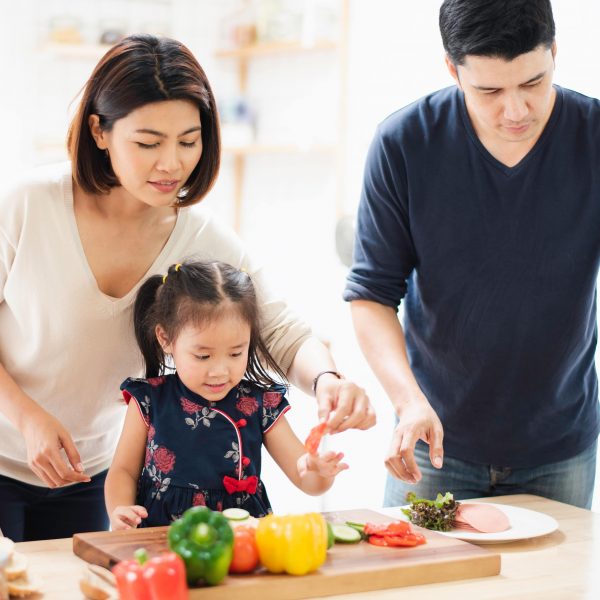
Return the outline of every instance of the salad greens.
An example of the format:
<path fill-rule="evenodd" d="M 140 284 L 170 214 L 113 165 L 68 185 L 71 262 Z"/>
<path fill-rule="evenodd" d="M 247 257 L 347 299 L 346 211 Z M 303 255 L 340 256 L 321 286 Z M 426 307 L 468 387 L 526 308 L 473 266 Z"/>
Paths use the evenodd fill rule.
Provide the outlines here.
<path fill-rule="evenodd" d="M 453 494 L 448 492 L 443 496 L 439 492 L 435 500 L 430 500 L 416 497 L 415 493 L 411 492 L 407 494 L 407 501 L 411 504 L 407 507 L 401 510 L 409 519 L 414 524 L 431 530 L 440 531 L 448 531 L 452 528 L 459 502 L 454 500 Z"/>

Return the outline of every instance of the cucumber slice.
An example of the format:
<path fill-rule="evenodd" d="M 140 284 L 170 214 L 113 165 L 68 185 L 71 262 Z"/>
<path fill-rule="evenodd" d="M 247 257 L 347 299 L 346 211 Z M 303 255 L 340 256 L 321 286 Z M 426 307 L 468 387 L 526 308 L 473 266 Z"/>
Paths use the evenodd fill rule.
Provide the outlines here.
<path fill-rule="evenodd" d="M 364 532 L 365 523 L 360 523 L 348 521 L 347 520 L 346 525 L 353 529 L 354 529 L 360 533 L 362 541 L 363 540 L 367 540 L 369 538 L 368 537 Z"/>
<path fill-rule="evenodd" d="M 232 508 L 228 508 L 222 511 L 223 516 L 225 516 L 228 520 L 237 521 L 241 521 L 245 520 L 249 518 L 250 514 L 247 510 L 233 507 Z"/>
<path fill-rule="evenodd" d="M 335 542 L 335 538 L 332 527 L 331 523 L 327 522 L 326 521 L 327 529 L 327 549 L 329 549 L 333 546 Z"/>
<path fill-rule="evenodd" d="M 336 542 L 343 543 L 356 543 L 361 541 L 361 536 L 360 532 L 353 528 L 347 525 L 343 524 L 333 524 L 332 529 L 334 536 Z"/>

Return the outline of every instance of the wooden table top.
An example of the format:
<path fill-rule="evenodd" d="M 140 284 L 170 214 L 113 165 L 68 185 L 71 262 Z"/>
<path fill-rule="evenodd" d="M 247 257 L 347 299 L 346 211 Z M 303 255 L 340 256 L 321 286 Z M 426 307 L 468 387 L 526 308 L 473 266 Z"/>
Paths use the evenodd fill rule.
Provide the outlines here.
<path fill-rule="evenodd" d="M 330 600 L 355 600 L 362 598 L 384 600 L 401 599 L 438 600 L 442 598 L 465 600 L 515 600 L 569 600 L 600 597 L 600 514 L 530 495 L 517 495 L 486 499 L 491 502 L 516 506 L 549 514 L 559 522 L 559 529 L 553 533 L 543 537 L 501 544 L 486 545 L 488 549 L 502 553 L 502 570 L 498 576 L 408 587 L 346 595 L 328 596 Z M 78 580 L 86 564 L 72 553 L 72 540 L 69 538 L 16 544 L 18 550 L 29 556 L 29 573 L 42 579 L 43 599 L 80 600 L 84 597 L 79 590 Z"/>

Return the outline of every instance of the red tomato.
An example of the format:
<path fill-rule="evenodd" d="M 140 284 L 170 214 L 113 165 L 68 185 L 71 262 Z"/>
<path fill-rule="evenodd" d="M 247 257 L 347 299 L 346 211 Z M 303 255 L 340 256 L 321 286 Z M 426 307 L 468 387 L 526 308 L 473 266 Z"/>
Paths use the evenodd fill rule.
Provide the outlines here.
<path fill-rule="evenodd" d="M 255 570 L 259 563 L 259 556 L 255 538 L 256 531 L 253 527 L 247 526 L 236 526 L 234 530 L 233 557 L 229 569 L 229 573 L 249 573 Z"/>
<path fill-rule="evenodd" d="M 312 428 L 308 435 L 304 444 L 305 447 L 308 452 L 313 455 L 317 453 L 321 440 L 325 432 L 327 426 L 327 422 L 323 422 Z"/>

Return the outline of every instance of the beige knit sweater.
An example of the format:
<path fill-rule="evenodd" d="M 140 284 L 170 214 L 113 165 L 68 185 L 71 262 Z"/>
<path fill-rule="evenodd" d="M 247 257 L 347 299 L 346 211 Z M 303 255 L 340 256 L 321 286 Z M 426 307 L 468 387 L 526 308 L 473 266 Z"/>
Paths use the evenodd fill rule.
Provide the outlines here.
<path fill-rule="evenodd" d="M 64 163 L 38 169 L 0 198 L 0 361 L 25 392 L 66 426 L 79 450 L 86 472 L 92 476 L 109 467 L 120 432 L 125 408 L 118 387 L 127 376 L 141 376 L 142 361 L 134 339 L 132 324 L 132 306 L 139 284 L 121 299 L 110 298 L 99 290 L 85 257 L 75 221 L 70 164 Z M 169 265 L 193 256 L 220 260 L 247 269 L 256 285 L 263 312 L 263 333 L 270 351 L 286 372 L 297 350 L 311 334 L 309 328 L 292 314 L 283 301 L 276 298 L 267 288 L 260 270 L 251 263 L 238 238 L 200 206 L 180 210 L 175 227 L 168 241 L 146 275 L 165 273 Z M 0 412 L 0 473 L 33 485 L 43 485 L 27 466 L 25 444 L 21 435 Z"/>

